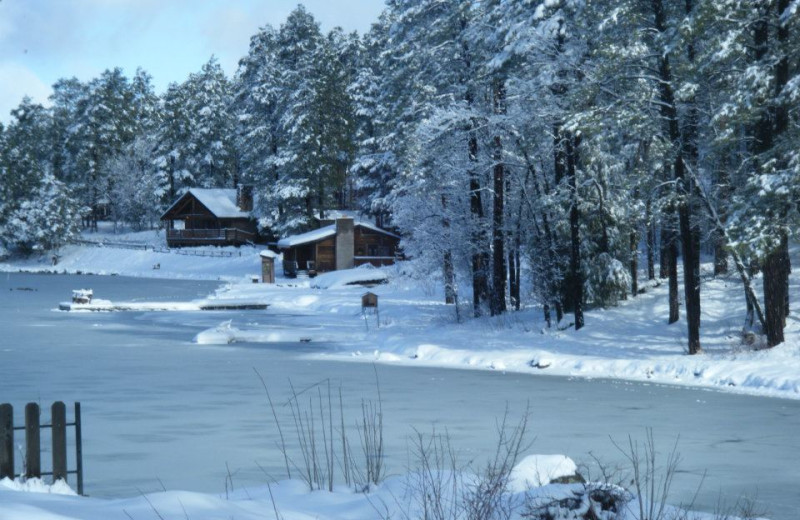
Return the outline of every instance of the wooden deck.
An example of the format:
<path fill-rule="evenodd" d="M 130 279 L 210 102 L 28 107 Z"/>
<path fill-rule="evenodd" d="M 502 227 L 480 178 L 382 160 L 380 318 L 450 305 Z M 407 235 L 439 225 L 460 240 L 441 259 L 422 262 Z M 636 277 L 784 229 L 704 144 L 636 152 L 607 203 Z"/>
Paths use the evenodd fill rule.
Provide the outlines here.
<path fill-rule="evenodd" d="M 168 229 L 166 235 L 168 247 L 186 247 L 204 245 L 215 245 L 219 246 L 230 245 L 241 245 L 254 242 L 256 235 L 253 233 L 236 228 L 226 228 L 222 229 L 186 229 L 180 230 Z"/>

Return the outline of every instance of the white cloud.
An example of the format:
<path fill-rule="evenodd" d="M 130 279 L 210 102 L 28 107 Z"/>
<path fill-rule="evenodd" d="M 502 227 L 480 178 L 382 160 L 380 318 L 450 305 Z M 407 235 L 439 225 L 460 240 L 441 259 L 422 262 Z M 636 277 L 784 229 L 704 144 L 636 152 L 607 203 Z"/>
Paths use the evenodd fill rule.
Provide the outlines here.
<path fill-rule="evenodd" d="M 6 123 L 11 119 L 10 111 L 17 106 L 24 96 L 30 96 L 34 101 L 45 105 L 49 105 L 48 97 L 52 92 L 51 88 L 29 69 L 17 63 L 7 61 L 0 63 L 0 121 Z"/>

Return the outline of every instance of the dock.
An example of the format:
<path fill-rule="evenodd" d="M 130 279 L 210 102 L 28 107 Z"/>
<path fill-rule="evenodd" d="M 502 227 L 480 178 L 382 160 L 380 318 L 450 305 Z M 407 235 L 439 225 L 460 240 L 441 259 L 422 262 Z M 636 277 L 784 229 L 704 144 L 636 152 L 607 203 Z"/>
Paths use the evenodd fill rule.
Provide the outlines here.
<path fill-rule="evenodd" d="M 228 311 L 251 310 L 266 310 L 270 305 L 264 302 L 235 300 L 204 300 L 192 302 L 122 302 L 116 303 L 106 300 L 95 300 L 89 303 L 61 302 L 58 307 L 59 311 L 74 312 L 78 311 L 85 312 L 168 312 L 184 311 L 188 312 L 197 311 Z"/>

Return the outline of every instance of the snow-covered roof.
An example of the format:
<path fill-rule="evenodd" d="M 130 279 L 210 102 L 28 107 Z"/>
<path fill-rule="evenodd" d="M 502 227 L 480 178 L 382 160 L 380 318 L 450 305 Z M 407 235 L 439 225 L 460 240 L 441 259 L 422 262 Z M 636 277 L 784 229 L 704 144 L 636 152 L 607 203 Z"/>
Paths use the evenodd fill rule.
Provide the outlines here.
<path fill-rule="evenodd" d="M 250 212 L 242 211 L 237 204 L 237 189 L 203 189 L 193 188 L 188 191 L 195 196 L 206 208 L 220 218 L 246 218 L 250 217 Z"/>
<path fill-rule="evenodd" d="M 250 212 L 241 210 L 237 204 L 237 189 L 214 189 L 192 188 L 186 192 L 192 195 L 205 207 L 218 218 L 248 218 L 251 216 Z M 183 194 L 164 214 L 169 213 L 183 199 L 186 194 Z"/>
<path fill-rule="evenodd" d="M 280 239 L 277 244 L 280 249 L 285 249 L 305 244 L 317 242 L 336 235 L 336 224 L 332 224 L 304 233 L 290 236 Z M 357 220 L 353 223 L 355 227 L 362 227 L 399 239 L 400 237 L 369 222 Z"/>
<path fill-rule="evenodd" d="M 366 228 L 398 239 L 402 237 L 378 226 L 369 221 L 356 220 L 354 225 Z"/>
<path fill-rule="evenodd" d="M 285 249 L 308 243 L 316 242 L 335 235 L 336 233 L 336 224 L 326 226 L 304 233 L 283 238 L 277 242 L 278 248 Z"/>
<path fill-rule="evenodd" d="M 270 258 L 274 259 L 278 257 L 279 255 L 274 252 L 270 250 L 264 250 L 259 253 L 260 257 L 266 258 Z"/>

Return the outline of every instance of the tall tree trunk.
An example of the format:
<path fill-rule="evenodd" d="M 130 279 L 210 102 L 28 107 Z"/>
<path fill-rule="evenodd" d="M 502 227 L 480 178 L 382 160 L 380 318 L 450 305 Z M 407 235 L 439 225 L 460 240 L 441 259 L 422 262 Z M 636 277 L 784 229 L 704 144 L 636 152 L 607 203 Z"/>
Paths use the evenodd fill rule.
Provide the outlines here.
<path fill-rule="evenodd" d="M 520 254 L 521 245 L 520 232 L 520 223 L 518 219 L 517 227 L 508 253 L 509 275 L 509 295 L 513 306 L 515 310 L 519 310 L 521 305 L 520 296 L 520 283 L 521 279 Z"/>
<path fill-rule="evenodd" d="M 516 309 L 518 309 L 517 295 L 518 293 L 516 286 L 518 267 L 516 263 L 516 257 L 514 248 L 510 247 L 507 255 L 508 273 L 508 292 L 511 305 Z"/>
<path fill-rule="evenodd" d="M 503 314 L 506 310 L 506 280 L 507 274 L 506 270 L 504 221 L 505 183 L 505 169 L 503 161 L 503 148 L 502 141 L 497 128 L 497 134 L 494 138 L 493 197 L 492 244 L 493 261 L 492 270 L 492 289 L 490 301 L 490 310 L 492 315 Z M 495 114 L 505 114 L 505 81 L 499 78 L 494 81 L 493 103 Z"/>
<path fill-rule="evenodd" d="M 669 249 L 672 238 L 672 234 L 668 227 L 667 220 L 668 222 L 669 217 L 665 211 L 662 215 L 659 237 L 659 278 L 662 279 L 668 278 L 669 274 Z"/>
<path fill-rule="evenodd" d="M 669 306 L 668 325 L 678 321 L 680 314 L 678 277 L 677 270 L 678 247 L 677 240 L 677 234 L 675 231 L 675 221 L 676 219 L 675 210 L 671 202 L 665 209 L 662 216 L 661 235 L 661 267 L 660 278 L 668 278 L 668 300 Z"/>
<path fill-rule="evenodd" d="M 785 46 L 789 36 L 788 24 L 779 20 L 789 5 L 789 0 L 778 0 L 775 13 L 771 12 L 769 3 L 762 7 L 762 18 L 754 25 L 753 36 L 756 62 L 768 59 L 767 54 L 770 48 L 769 31 L 771 23 L 777 26 L 775 46 L 781 58 L 774 64 L 775 80 L 773 95 L 770 104 L 763 112 L 755 128 L 754 150 L 757 155 L 765 155 L 771 152 L 775 144 L 775 139 L 783 134 L 788 127 L 789 115 L 786 103 L 778 100 L 789 79 L 789 63 Z M 775 225 L 779 234 L 779 243 L 767 252 L 763 262 L 765 321 L 765 331 L 770 348 L 784 342 L 784 328 L 789 309 L 789 275 L 791 270 L 788 251 L 788 232 L 783 228 L 786 215 L 782 207 L 768 209 L 767 216 Z"/>
<path fill-rule="evenodd" d="M 457 303 L 457 297 L 454 266 L 453 263 L 452 251 L 448 249 L 444 252 L 443 265 L 443 271 L 445 290 L 445 303 L 449 305 Z"/>
<path fill-rule="evenodd" d="M 630 265 L 631 287 L 631 296 L 635 298 L 638 294 L 638 237 L 636 232 L 632 231 L 630 234 Z"/>
<path fill-rule="evenodd" d="M 768 346 L 772 347 L 784 342 L 784 331 L 787 311 L 786 306 L 788 296 L 785 277 L 788 267 L 781 246 L 766 255 L 763 267 L 763 286 L 765 310 L 765 331 L 767 338 Z M 781 242 L 788 241 L 785 233 L 781 238 Z"/>
<path fill-rule="evenodd" d="M 688 350 L 691 355 L 701 351 L 699 332 L 700 322 L 699 240 L 691 221 L 690 200 L 693 191 L 691 182 L 687 180 L 685 168 L 685 154 L 691 145 L 688 140 L 682 142 L 677 110 L 672 83 L 673 79 L 670 67 L 669 54 L 661 53 L 658 59 L 660 104 L 662 117 L 666 120 L 668 136 L 675 150 L 673 169 L 679 196 L 677 209 L 683 257 L 685 307 L 687 320 L 688 342 Z M 667 30 L 662 0 L 652 0 L 655 28 L 659 34 L 664 34 Z"/>
<path fill-rule="evenodd" d="M 679 319 L 679 310 L 680 306 L 679 302 L 677 261 L 678 257 L 678 245 L 673 233 L 673 237 L 667 248 L 668 291 L 669 293 L 669 311 L 668 324 L 676 323 Z"/>
<path fill-rule="evenodd" d="M 171 155 L 169 157 L 169 200 L 174 202 L 176 193 L 175 178 L 175 157 Z"/>
<path fill-rule="evenodd" d="M 484 225 L 484 214 L 481 193 L 481 188 L 477 172 L 473 169 L 469 172 L 470 196 L 470 206 L 475 228 L 471 238 L 473 242 L 472 246 L 473 252 L 471 259 L 473 295 L 473 312 L 475 317 L 480 317 L 483 313 L 483 304 L 488 301 L 489 292 L 488 287 L 488 275 L 489 257 Z M 470 157 L 477 157 L 477 138 L 474 134 L 470 136 Z M 474 149 L 475 155 L 471 154 Z"/>
<path fill-rule="evenodd" d="M 489 258 L 488 247 L 485 231 L 484 212 L 481 191 L 481 186 L 477 170 L 478 152 L 477 122 L 472 118 L 466 126 L 467 138 L 468 172 L 470 199 L 470 209 L 474 230 L 471 236 L 472 248 L 471 262 L 473 299 L 473 315 L 479 318 L 483 313 L 483 307 L 489 298 L 488 275 Z M 461 47 L 464 66 L 461 82 L 465 87 L 465 101 L 468 108 L 472 108 L 474 100 L 473 90 L 471 86 L 473 72 L 471 67 L 472 57 L 468 42 L 464 40 Z M 468 21 L 465 17 L 461 22 L 462 31 L 466 30 Z"/>
<path fill-rule="evenodd" d="M 580 139 L 569 134 L 566 139 L 567 165 L 567 174 L 571 194 L 570 213 L 570 234 L 571 238 L 570 257 L 570 268 L 571 294 L 575 321 L 574 326 L 576 331 L 581 329 L 584 325 L 584 319 L 582 307 L 583 299 L 583 282 L 580 245 L 580 216 L 576 166 L 577 158 L 577 147 Z"/>
<path fill-rule="evenodd" d="M 514 228 L 513 236 L 509 238 L 508 244 L 509 248 L 508 255 L 508 264 L 509 268 L 508 273 L 509 296 L 512 304 L 515 310 L 520 310 L 520 260 L 521 238 L 521 224 L 523 204 L 524 188 L 518 203 L 515 230 Z M 511 183 L 507 177 L 506 184 L 506 193 L 511 193 Z M 530 175 L 529 171 L 526 176 L 526 182 Z"/>
<path fill-rule="evenodd" d="M 652 213 L 652 203 L 649 198 L 646 202 L 646 228 L 647 264 L 648 280 L 655 280 L 655 246 L 656 238 L 655 225 Z"/>
<path fill-rule="evenodd" d="M 687 114 L 683 132 L 681 165 L 676 164 L 676 179 L 683 195 L 681 207 L 681 237 L 684 255 L 684 289 L 686 300 L 687 323 L 689 340 L 689 354 L 695 354 L 701 351 L 699 330 L 701 325 L 700 241 L 701 233 L 699 225 L 691 216 L 696 214 L 696 187 L 691 176 L 687 175 L 685 160 L 694 170 L 699 160 L 698 133 L 699 118 L 696 98 L 693 93 L 686 101 L 687 107 Z M 693 36 L 690 35 L 687 47 L 687 61 L 695 67 L 695 52 Z M 685 0 L 685 13 L 688 19 L 693 13 L 693 0 Z"/>
<path fill-rule="evenodd" d="M 450 220 L 445 216 L 442 221 L 442 225 L 445 231 L 447 243 L 445 244 L 445 251 L 443 257 L 443 273 L 445 293 L 445 304 L 457 304 L 457 298 L 455 274 L 452 252 L 450 248 L 450 239 L 449 235 L 450 225 Z M 441 195 L 441 203 L 443 212 L 446 216 L 448 205 L 446 195 Z"/>
<path fill-rule="evenodd" d="M 514 252 L 516 268 L 515 275 L 515 283 L 514 302 L 515 310 L 520 310 L 521 306 L 521 241 L 518 235 L 515 240 L 515 245 Z M 787 301 L 787 316 L 788 314 L 788 299 Z"/>

